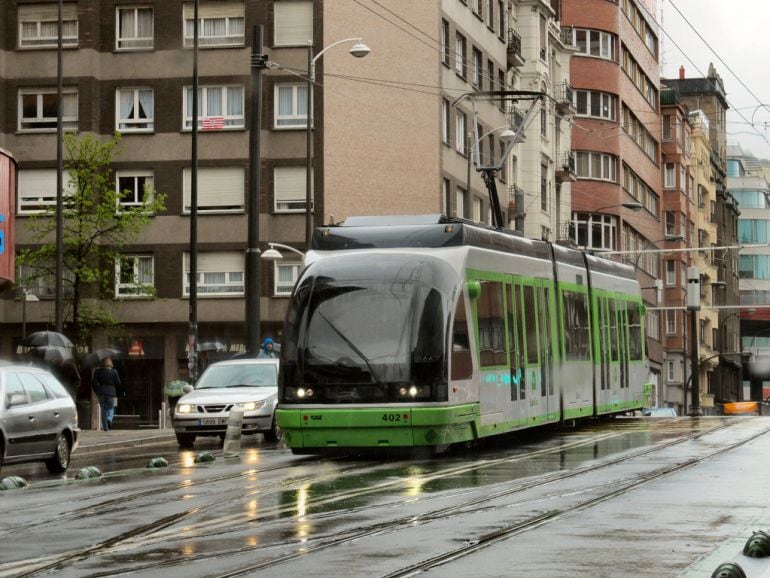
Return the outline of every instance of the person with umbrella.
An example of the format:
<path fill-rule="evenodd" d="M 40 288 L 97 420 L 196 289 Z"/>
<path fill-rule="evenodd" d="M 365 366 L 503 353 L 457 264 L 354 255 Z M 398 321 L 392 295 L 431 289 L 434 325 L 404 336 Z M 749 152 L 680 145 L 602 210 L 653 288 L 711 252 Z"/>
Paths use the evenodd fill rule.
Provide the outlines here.
<path fill-rule="evenodd" d="M 113 367 L 112 358 L 106 357 L 101 361 L 101 365 L 94 372 L 92 379 L 92 386 L 94 391 L 98 397 L 101 410 L 101 422 L 102 430 L 109 431 L 114 415 L 117 399 L 118 389 L 123 387 L 117 371 Z"/>

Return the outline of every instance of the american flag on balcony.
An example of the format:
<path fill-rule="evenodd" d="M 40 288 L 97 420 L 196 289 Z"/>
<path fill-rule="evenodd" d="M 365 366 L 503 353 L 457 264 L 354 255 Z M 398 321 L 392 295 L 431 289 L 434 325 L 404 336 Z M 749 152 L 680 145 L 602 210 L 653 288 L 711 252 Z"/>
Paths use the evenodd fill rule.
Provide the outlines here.
<path fill-rule="evenodd" d="M 201 128 L 204 130 L 220 130 L 224 128 L 224 118 L 220 116 L 215 117 L 203 117 L 201 121 Z"/>

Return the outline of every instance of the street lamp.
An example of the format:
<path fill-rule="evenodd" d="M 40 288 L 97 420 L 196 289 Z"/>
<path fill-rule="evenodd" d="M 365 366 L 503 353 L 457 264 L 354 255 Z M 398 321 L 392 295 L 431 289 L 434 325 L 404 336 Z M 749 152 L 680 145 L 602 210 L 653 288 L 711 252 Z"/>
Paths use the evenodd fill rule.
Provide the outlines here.
<path fill-rule="evenodd" d="M 357 58 L 363 58 L 369 54 L 370 48 L 362 42 L 360 37 L 344 39 L 331 44 L 314 56 L 312 43 L 308 47 L 308 69 L 307 92 L 306 131 L 306 203 L 305 242 L 306 249 L 309 249 L 312 232 L 312 214 L 311 210 L 312 194 L 312 149 L 313 141 L 312 137 L 313 107 L 313 88 L 316 77 L 315 70 L 316 62 L 325 52 L 331 48 L 344 43 L 355 42 L 354 46 L 349 50 L 350 54 Z"/>
<path fill-rule="evenodd" d="M 305 253 L 293 247 L 284 244 L 269 242 L 267 246 L 271 247 L 260 255 L 262 259 L 268 261 L 276 261 L 284 259 L 282 255 L 276 248 L 278 248 L 292 252 L 304 259 Z"/>

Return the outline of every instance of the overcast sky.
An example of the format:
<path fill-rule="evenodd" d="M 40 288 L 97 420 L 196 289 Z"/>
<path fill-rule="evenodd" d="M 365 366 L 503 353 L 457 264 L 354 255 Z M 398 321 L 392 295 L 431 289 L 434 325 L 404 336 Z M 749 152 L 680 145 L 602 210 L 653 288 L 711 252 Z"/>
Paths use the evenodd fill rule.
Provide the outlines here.
<path fill-rule="evenodd" d="M 686 77 L 703 77 L 707 75 L 709 63 L 713 63 L 724 84 L 730 109 L 727 116 L 727 143 L 738 142 L 746 153 L 751 152 L 757 157 L 770 159 L 770 69 L 766 60 L 770 55 L 770 0 L 658 0 L 661 28 L 661 70 L 664 77 L 677 78 L 680 65 L 685 67 Z"/>

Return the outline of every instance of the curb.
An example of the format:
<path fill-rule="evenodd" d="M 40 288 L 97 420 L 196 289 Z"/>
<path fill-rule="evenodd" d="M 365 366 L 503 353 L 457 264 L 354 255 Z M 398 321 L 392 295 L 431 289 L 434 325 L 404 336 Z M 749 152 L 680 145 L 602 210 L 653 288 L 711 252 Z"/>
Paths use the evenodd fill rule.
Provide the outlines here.
<path fill-rule="evenodd" d="M 175 436 L 172 431 L 171 433 L 159 435 L 124 439 L 120 439 L 91 443 L 85 442 L 81 439 L 76 450 L 76 455 L 86 455 L 106 452 L 116 448 L 126 448 L 147 446 L 160 444 L 175 440 Z"/>

